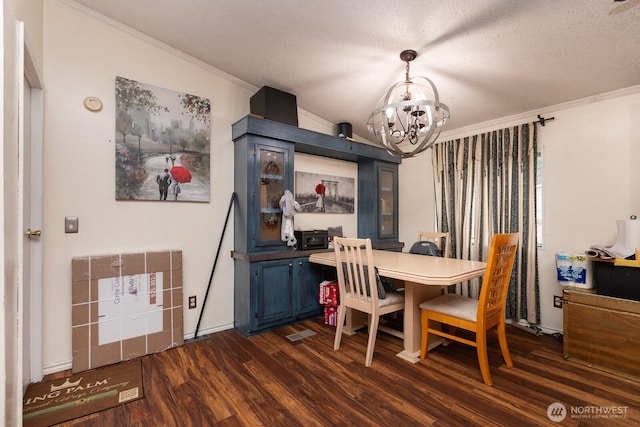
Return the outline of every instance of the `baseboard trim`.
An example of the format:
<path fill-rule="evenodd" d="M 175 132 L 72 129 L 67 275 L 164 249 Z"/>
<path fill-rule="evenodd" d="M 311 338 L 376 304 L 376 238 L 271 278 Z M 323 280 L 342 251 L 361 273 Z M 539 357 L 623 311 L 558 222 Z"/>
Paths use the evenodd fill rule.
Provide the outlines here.
<path fill-rule="evenodd" d="M 64 361 L 44 366 L 43 369 L 43 375 L 47 375 L 63 371 L 72 369 L 72 360 Z M 218 332 L 234 328 L 233 322 L 230 323 L 228 323 L 199 331 L 199 338 L 203 338 L 207 335 Z M 186 342 L 193 339 L 195 331 L 191 331 L 188 333 L 184 334 L 184 341 Z"/>

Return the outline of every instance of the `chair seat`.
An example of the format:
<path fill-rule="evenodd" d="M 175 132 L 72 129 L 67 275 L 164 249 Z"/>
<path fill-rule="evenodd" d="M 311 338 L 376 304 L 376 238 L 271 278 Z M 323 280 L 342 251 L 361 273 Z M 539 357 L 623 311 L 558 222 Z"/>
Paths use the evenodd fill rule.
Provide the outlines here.
<path fill-rule="evenodd" d="M 404 302 L 404 293 L 396 291 L 387 291 L 385 299 L 379 299 L 379 307 L 383 307 L 397 303 Z M 351 293 L 347 291 L 346 295 L 351 298 Z M 371 297 L 367 297 L 367 301 L 371 302 Z"/>
<path fill-rule="evenodd" d="M 440 313 L 470 321 L 475 322 L 477 314 L 478 300 L 456 294 L 447 294 L 425 301 L 419 305 L 419 308 Z"/>

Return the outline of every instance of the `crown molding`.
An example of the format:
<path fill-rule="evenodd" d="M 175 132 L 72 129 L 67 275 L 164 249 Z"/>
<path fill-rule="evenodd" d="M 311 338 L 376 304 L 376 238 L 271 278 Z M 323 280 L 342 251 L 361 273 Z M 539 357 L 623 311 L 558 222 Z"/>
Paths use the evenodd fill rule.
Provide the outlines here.
<path fill-rule="evenodd" d="M 457 139 L 470 136 L 497 129 L 501 129 L 523 123 L 538 122 L 538 114 L 543 116 L 553 114 L 559 111 L 603 101 L 640 93 L 640 85 L 636 85 L 616 90 L 594 95 L 563 103 L 530 111 L 493 120 L 479 123 L 441 133 L 438 142 Z"/>

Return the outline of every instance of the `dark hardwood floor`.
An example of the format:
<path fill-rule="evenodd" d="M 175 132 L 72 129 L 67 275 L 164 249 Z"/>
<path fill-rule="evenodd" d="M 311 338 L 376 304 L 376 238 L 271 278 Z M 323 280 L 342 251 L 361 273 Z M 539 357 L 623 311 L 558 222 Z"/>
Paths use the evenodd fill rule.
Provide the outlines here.
<path fill-rule="evenodd" d="M 68 426 L 454 426 L 551 426 L 640 425 L 640 382 L 563 359 L 561 339 L 550 336 L 536 336 L 516 328 L 508 327 L 508 335 L 514 368 L 503 365 L 495 334 L 490 334 L 490 363 L 494 386 L 488 387 L 482 383 L 474 348 L 458 343 L 435 349 L 424 362 L 412 364 L 397 357 L 402 348 L 401 340 L 379 332 L 372 367 L 364 368 L 366 332 L 343 337 L 341 350 L 333 351 L 334 328 L 324 325 L 322 319 L 318 318 L 248 338 L 233 330 L 223 331 L 164 352 L 142 357 L 145 398 L 121 406 L 62 424 Z M 550 404 L 563 403 L 569 414 L 563 422 L 553 423 L 546 414 Z M 306 329 L 314 331 L 314 335 L 292 343 L 285 336 Z M 619 413 L 618 418 L 605 418 L 603 413 L 613 409 Z M 48 375 L 47 380 L 69 375 L 69 371 Z"/>

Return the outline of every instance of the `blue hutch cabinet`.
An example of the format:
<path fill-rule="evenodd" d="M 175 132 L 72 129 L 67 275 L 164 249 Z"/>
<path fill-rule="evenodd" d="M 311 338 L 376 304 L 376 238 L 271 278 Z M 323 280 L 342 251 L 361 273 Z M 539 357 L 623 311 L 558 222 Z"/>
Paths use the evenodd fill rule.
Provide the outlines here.
<path fill-rule="evenodd" d="M 309 262 L 308 257 L 313 251 L 295 250 L 280 240 L 282 213 L 278 203 L 285 190 L 293 191 L 294 151 L 354 162 L 359 164 L 358 195 L 358 236 L 371 238 L 376 247 L 400 251 L 402 245 L 398 240 L 397 199 L 397 170 L 400 160 L 393 157 L 381 148 L 319 133 L 264 119 L 248 116 L 232 125 L 232 137 L 234 141 L 234 186 L 237 197 L 234 212 L 234 326 L 245 335 L 253 335 L 288 323 L 322 314 L 322 308 L 317 299 L 318 285 L 323 279 L 335 279 L 335 270 Z"/>

